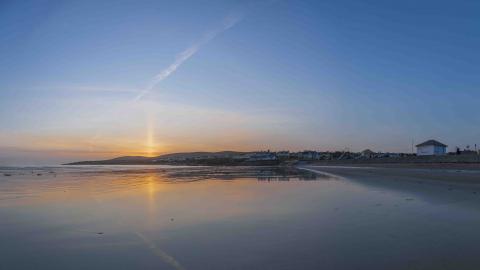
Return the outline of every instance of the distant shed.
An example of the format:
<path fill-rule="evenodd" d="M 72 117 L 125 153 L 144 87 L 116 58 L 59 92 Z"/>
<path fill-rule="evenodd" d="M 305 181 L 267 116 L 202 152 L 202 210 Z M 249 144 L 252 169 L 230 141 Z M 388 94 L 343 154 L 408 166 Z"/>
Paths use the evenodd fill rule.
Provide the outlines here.
<path fill-rule="evenodd" d="M 435 140 L 429 140 L 420 144 L 416 145 L 417 149 L 417 154 L 418 156 L 439 155 L 445 155 L 446 151 L 447 145 L 444 144 Z"/>

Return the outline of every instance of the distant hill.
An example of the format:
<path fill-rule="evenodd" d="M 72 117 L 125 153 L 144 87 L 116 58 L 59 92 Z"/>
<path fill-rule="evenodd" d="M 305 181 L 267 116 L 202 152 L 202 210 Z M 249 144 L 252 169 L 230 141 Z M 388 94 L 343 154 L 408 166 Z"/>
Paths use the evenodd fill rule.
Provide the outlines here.
<path fill-rule="evenodd" d="M 248 152 L 225 151 L 220 151 L 222 152 L 194 152 L 178 153 L 174 153 L 162 155 L 155 157 L 154 159 L 176 158 L 187 158 L 206 157 L 210 156 L 213 157 L 225 157 L 238 155 L 247 154 Z"/>
<path fill-rule="evenodd" d="M 249 152 L 225 151 L 219 152 L 194 152 L 174 153 L 162 155 L 154 157 L 134 156 L 126 156 L 105 160 L 87 161 L 83 161 L 68 163 L 63 165 L 136 165 L 159 164 L 164 164 L 168 162 L 178 161 L 190 159 L 201 158 L 223 159 L 227 159 L 236 156 L 251 153 Z"/>
<path fill-rule="evenodd" d="M 152 157 L 136 156 L 122 156 L 124 157 L 119 157 L 112 159 L 109 160 L 112 161 L 119 161 L 123 162 L 134 161 L 141 161 L 150 160 L 151 158 Z"/>

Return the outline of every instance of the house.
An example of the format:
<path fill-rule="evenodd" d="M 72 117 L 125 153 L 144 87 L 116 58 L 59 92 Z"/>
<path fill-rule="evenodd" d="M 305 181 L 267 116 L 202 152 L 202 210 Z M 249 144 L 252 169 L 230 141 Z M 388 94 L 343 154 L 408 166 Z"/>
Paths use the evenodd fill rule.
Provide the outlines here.
<path fill-rule="evenodd" d="M 244 160 L 247 160 L 254 154 L 246 153 L 248 154 L 243 154 L 235 155 L 231 158 L 238 161 Z"/>
<path fill-rule="evenodd" d="M 397 158 L 402 157 L 402 154 L 400 153 L 386 153 L 389 158 Z"/>
<path fill-rule="evenodd" d="M 429 140 L 420 144 L 416 145 L 417 149 L 417 155 L 419 156 L 434 155 L 442 155 L 446 154 L 446 151 L 447 145 L 446 145 L 435 140 Z"/>
<path fill-rule="evenodd" d="M 299 152 L 298 154 L 298 158 L 301 160 L 316 160 L 320 159 L 321 156 L 320 153 L 319 153 L 315 151 L 311 151 L 305 150 L 307 151 Z"/>
<path fill-rule="evenodd" d="M 277 157 L 280 159 L 288 159 L 290 156 L 290 152 L 288 151 L 280 151 L 276 153 Z"/>
<path fill-rule="evenodd" d="M 373 150 L 367 149 L 361 152 L 361 157 L 364 158 L 371 158 L 375 157 L 375 152 L 371 151 Z"/>
<path fill-rule="evenodd" d="M 277 160 L 277 156 L 273 153 L 268 151 L 269 152 L 263 152 L 255 153 L 249 157 L 248 161 L 272 161 Z"/>

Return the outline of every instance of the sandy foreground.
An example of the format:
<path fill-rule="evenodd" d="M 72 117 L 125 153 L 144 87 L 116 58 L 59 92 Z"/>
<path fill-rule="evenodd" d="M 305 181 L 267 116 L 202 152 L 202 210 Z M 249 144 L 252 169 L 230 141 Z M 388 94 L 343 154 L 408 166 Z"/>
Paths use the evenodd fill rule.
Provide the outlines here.
<path fill-rule="evenodd" d="M 480 171 L 456 169 L 313 166 L 304 166 L 305 173 L 296 173 L 295 168 L 249 167 L 174 168 L 168 167 L 58 167 L 32 171 L 31 168 L 11 168 L 0 173 L 0 255 L 0 269 L 260 269 L 313 269 L 371 269 L 375 270 L 434 269 L 479 269 L 478 243 L 480 243 Z M 315 172 L 318 176 L 310 177 Z"/>

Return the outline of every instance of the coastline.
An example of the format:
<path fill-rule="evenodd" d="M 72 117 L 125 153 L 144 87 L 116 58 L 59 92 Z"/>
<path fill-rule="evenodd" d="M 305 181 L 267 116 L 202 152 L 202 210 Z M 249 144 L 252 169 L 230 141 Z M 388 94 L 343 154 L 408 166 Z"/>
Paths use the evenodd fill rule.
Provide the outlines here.
<path fill-rule="evenodd" d="M 438 169 L 461 170 L 480 170 L 480 163 L 472 162 L 381 162 L 383 161 L 375 162 L 366 162 L 344 161 L 321 161 L 309 163 L 309 166 L 322 166 L 326 167 L 330 166 L 335 167 L 356 167 L 360 168 L 364 167 L 385 168 L 394 168 L 417 169 Z"/>

